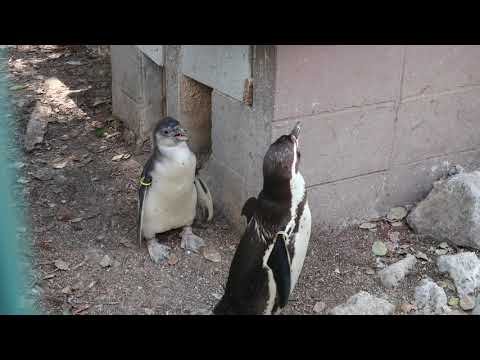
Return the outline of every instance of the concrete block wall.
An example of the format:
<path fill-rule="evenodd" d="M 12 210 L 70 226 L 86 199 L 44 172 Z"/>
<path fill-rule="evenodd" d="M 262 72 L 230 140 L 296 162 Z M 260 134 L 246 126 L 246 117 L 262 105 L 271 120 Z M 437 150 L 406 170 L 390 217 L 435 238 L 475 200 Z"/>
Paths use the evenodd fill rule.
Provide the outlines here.
<path fill-rule="evenodd" d="M 468 169 L 480 167 L 480 46 L 276 46 L 275 86 L 272 139 L 289 129 L 299 120 L 303 123 L 303 158 L 302 170 L 306 178 L 314 222 L 319 225 L 343 225 L 384 214 L 391 206 L 410 204 L 422 199 L 431 188 L 434 181 L 447 173 L 452 165 L 459 164 Z"/>
<path fill-rule="evenodd" d="M 164 74 L 163 69 L 154 62 L 134 45 L 112 45 L 110 50 L 111 56 L 112 82 L 112 101 L 113 115 L 117 116 L 126 124 L 128 128 L 134 132 L 139 142 L 144 140 L 149 137 L 152 126 L 165 114 L 165 99 L 163 79 Z"/>
<path fill-rule="evenodd" d="M 273 114 L 273 87 L 275 56 L 274 46 L 251 46 L 252 56 L 251 73 L 255 86 L 252 106 L 247 105 L 243 101 L 226 94 L 217 88 L 210 88 L 211 103 L 210 124 L 205 126 L 212 134 L 204 133 L 205 137 L 190 145 L 195 149 L 210 141 L 211 148 L 210 155 L 200 173 L 210 187 L 217 211 L 223 212 L 234 226 L 241 227 L 244 223 L 240 216 L 241 208 L 248 197 L 259 192 L 262 184 L 262 163 L 264 154 L 271 138 L 271 121 Z M 167 114 L 175 117 L 191 131 L 195 131 L 195 117 L 206 117 L 198 110 L 189 112 L 189 104 L 197 86 L 181 72 L 184 54 L 182 46 L 165 46 L 165 69 L 167 100 Z"/>
<path fill-rule="evenodd" d="M 200 58 L 184 58 L 197 53 L 191 46 L 163 45 L 164 66 L 157 65 L 133 46 L 112 46 L 113 100 L 114 111 L 141 137 L 150 125 L 166 114 L 178 118 L 193 134 L 192 148 L 199 154 L 208 154 L 200 161 L 204 164 L 201 174 L 211 188 L 217 211 L 222 211 L 233 224 L 242 227 L 244 223 L 240 216 L 241 207 L 248 197 L 257 195 L 262 185 L 262 167 L 263 157 L 270 143 L 293 127 L 296 121 L 302 121 L 302 171 L 306 179 L 314 223 L 318 226 L 342 226 L 385 214 L 391 206 L 411 204 L 423 198 L 431 188 L 434 181 L 447 173 L 451 166 L 458 164 L 469 170 L 480 166 L 480 46 L 252 46 L 233 49 L 227 46 L 210 52 L 202 50 Z M 253 84 L 253 102 L 250 107 L 241 100 L 238 83 L 249 71 Z M 235 61 L 244 62 L 247 56 L 251 66 L 234 66 Z M 230 73 L 237 68 L 242 75 Z"/>
<path fill-rule="evenodd" d="M 275 55 L 275 46 L 224 46 L 211 52 L 189 46 L 173 45 L 163 45 L 162 52 L 164 59 L 162 67 L 153 62 L 135 45 L 111 45 L 113 111 L 137 136 L 139 143 L 148 136 L 147 129 L 160 118 L 166 115 L 177 118 L 191 135 L 190 145 L 202 167 L 200 174 L 209 185 L 214 199 L 216 211 L 224 213 L 233 225 L 240 227 L 245 224 L 240 216 L 241 208 L 248 197 L 259 193 L 262 183 L 262 161 L 271 139 L 271 120 L 273 116 L 273 90 Z M 246 77 L 254 81 L 254 93 L 252 106 L 243 102 L 243 88 Z M 200 52 L 200 59 L 190 57 Z M 239 68 L 238 74 L 231 72 Z"/>

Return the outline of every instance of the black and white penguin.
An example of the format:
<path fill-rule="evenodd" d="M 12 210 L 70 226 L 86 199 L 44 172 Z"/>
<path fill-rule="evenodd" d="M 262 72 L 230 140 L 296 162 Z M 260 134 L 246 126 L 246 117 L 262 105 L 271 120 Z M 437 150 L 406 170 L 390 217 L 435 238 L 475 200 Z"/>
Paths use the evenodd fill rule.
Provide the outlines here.
<path fill-rule="evenodd" d="M 248 199 L 242 210 L 242 214 L 247 218 L 248 224 L 234 255 L 231 265 L 223 297 L 213 310 L 213 314 L 266 314 L 278 314 L 287 303 L 290 295 L 295 287 L 304 263 L 311 232 L 311 215 L 308 203 L 304 179 L 299 170 L 300 157 L 299 144 L 300 124 L 298 122 L 290 134 L 282 136 L 270 146 L 264 158 L 263 167 L 263 188 L 258 197 Z"/>
<path fill-rule="evenodd" d="M 204 240 L 192 233 L 191 226 L 196 218 L 201 221 L 211 221 L 213 214 L 213 204 L 211 195 L 206 185 L 198 176 L 198 170 L 196 166 L 196 156 L 190 149 L 187 143 L 188 138 L 186 130 L 181 127 L 178 121 L 170 117 L 166 117 L 158 122 L 153 131 L 153 152 L 144 167 L 141 177 L 139 189 L 137 228 L 137 235 L 140 247 L 143 239 L 147 239 L 147 247 L 151 258 L 156 262 L 168 255 L 169 248 L 157 241 L 156 234 L 160 234 L 174 229 L 183 228 L 181 246 L 186 249 L 196 251 L 204 244 Z"/>

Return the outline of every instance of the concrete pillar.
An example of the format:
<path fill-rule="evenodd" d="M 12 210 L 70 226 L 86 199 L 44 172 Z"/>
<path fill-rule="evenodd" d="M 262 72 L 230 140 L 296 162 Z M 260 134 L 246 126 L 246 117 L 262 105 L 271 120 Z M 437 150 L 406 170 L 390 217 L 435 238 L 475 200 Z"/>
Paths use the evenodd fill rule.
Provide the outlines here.
<path fill-rule="evenodd" d="M 198 167 L 202 167 L 209 157 L 211 152 L 211 133 L 212 125 L 211 121 L 212 101 L 212 88 L 211 88 L 183 75 L 180 78 L 180 115 L 181 123 L 188 131 L 190 138 L 190 146 L 197 156 Z"/>
<path fill-rule="evenodd" d="M 165 114 L 164 73 L 163 68 L 157 65 L 134 45 L 111 45 L 111 52 L 112 84 L 112 102 L 113 114 L 122 120 L 130 130 L 134 131 L 138 144 L 144 141 L 149 137 L 152 126 Z"/>

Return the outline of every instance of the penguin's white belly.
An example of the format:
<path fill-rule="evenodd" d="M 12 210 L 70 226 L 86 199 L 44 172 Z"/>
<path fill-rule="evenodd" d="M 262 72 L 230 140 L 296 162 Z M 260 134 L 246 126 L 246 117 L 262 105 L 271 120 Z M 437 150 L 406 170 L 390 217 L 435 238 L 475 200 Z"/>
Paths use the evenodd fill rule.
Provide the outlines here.
<path fill-rule="evenodd" d="M 311 232 L 311 213 L 307 201 L 305 204 L 304 210 L 300 220 L 298 231 L 294 236 L 294 255 L 291 261 L 291 293 L 295 287 L 302 269 L 308 246 L 310 238 Z"/>
<path fill-rule="evenodd" d="M 145 238 L 152 238 L 155 234 L 164 232 L 182 227 L 191 225 L 195 217 L 196 210 L 197 194 L 193 181 L 194 177 L 195 165 L 195 161 L 183 161 L 177 166 L 169 166 L 162 164 L 157 165 L 152 175 L 153 181 L 145 200 L 144 207 L 143 223 L 142 227 Z"/>
<path fill-rule="evenodd" d="M 277 288 L 272 270 L 270 268 L 266 267 L 265 267 L 268 277 L 268 297 L 266 301 L 265 309 L 263 315 L 267 315 L 271 314 L 274 306 L 277 292 Z"/>

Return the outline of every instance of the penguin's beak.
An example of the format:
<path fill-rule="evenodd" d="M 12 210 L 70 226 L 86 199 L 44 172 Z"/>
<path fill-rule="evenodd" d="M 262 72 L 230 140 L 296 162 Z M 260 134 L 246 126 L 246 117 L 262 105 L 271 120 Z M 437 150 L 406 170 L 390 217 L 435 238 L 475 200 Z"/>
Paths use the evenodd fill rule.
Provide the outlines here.
<path fill-rule="evenodd" d="M 187 132 L 184 128 L 180 127 L 178 127 L 176 131 L 175 138 L 179 140 L 186 141 L 188 140 L 188 136 Z"/>
<path fill-rule="evenodd" d="M 300 133 L 301 128 L 301 124 L 302 123 L 298 122 L 297 123 L 293 129 L 290 135 L 294 137 L 296 141 L 298 141 Z"/>

